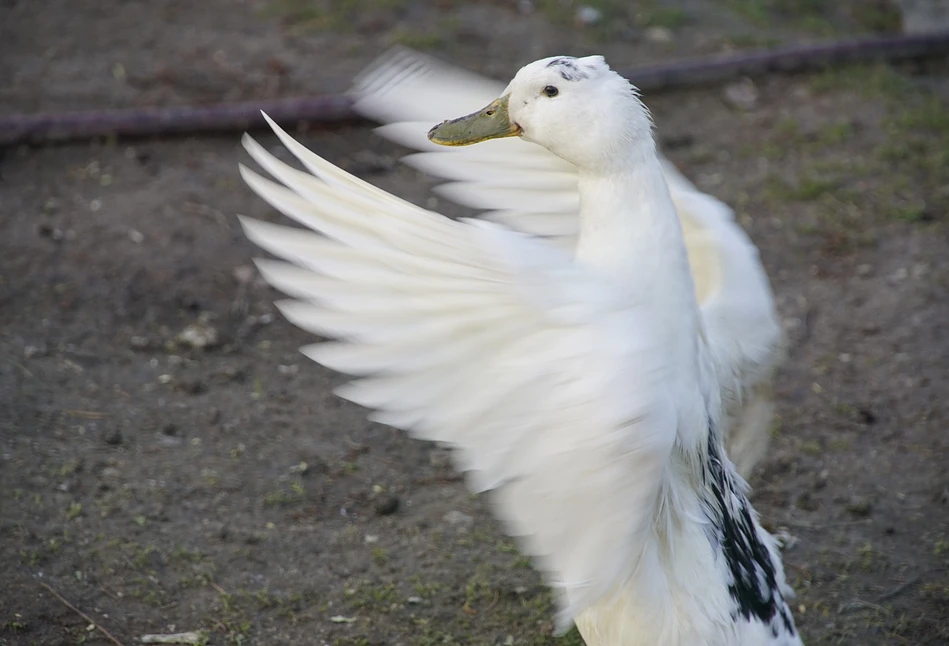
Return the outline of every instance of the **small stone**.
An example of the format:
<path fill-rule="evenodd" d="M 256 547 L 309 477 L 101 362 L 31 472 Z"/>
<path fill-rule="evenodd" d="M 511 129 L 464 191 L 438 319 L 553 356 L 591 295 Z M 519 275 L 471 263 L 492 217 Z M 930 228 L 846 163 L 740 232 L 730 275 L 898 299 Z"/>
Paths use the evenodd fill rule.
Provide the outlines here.
<path fill-rule="evenodd" d="M 149 339 L 143 336 L 132 336 L 129 340 L 129 345 L 132 349 L 137 350 L 144 350 L 148 348 L 150 344 Z"/>
<path fill-rule="evenodd" d="M 416 596 L 412 596 L 407 598 L 407 603 L 411 605 L 419 605 L 423 603 L 423 599 L 420 597 Z"/>
<path fill-rule="evenodd" d="M 318 474 L 327 472 L 328 466 L 322 456 L 325 454 L 326 449 L 323 444 L 311 437 L 304 436 L 298 439 L 295 445 L 295 451 L 300 461 L 307 464 L 307 474 L 315 473 Z"/>
<path fill-rule="evenodd" d="M 158 436 L 158 445 L 165 447 L 175 447 L 180 446 L 183 442 L 182 438 L 171 436 L 163 435 Z"/>
<path fill-rule="evenodd" d="M 62 240 L 64 236 L 64 234 L 62 230 L 47 223 L 41 223 L 36 228 L 37 235 L 57 241 Z"/>
<path fill-rule="evenodd" d="M 867 276 L 873 271 L 872 265 L 863 263 L 857 266 L 856 271 L 857 275 L 862 277 Z"/>
<path fill-rule="evenodd" d="M 400 503 L 399 498 L 393 495 L 391 495 L 384 498 L 376 504 L 375 509 L 376 514 L 380 516 L 385 516 L 393 514 L 398 510 Z"/>
<path fill-rule="evenodd" d="M 105 433 L 103 438 L 106 444 L 113 446 L 117 446 L 121 445 L 123 441 L 123 437 L 121 432 L 118 428 L 114 428 L 109 430 Z"/>
<path fill-rule="evenodd" d="M 842 363 L 846 364 L 851 362 L 852 358 L 851 354 L 849 353 L 840 353 L 838 356 L 838 360 Z"/>
<path fill-rule="evenodd" d="M 23 352 L 24 359 L 30 359 L 36 356 L 39 356 L 43 354 L 43 348 L 36 346 L 32 345 L 28 345 L 24 347 Z"/>
<path fill-rule="evenodd" d="M 367 544 L 373 544 L 378 543 L 379 539 L 380 538 L 376 535 L 366 535 L 364 538 L 364 543 Z"/>
<path fill-rule="evenodd" d="M 603 15 L 601 11 L 594 7 L 586 5 L 579 7 L 576 13 L 576 20 L 578 24 L 585 26 L 589 26 L 597 24 L 602 20 Z"/>
<path fill-rule="evenodd" d="M 253 267 L 247 265 L 243 265 L 233 268 L 232 275 L 237 282 L 242 285 L 250 283 L 254 277 L 254 272 Z"/>
<path fill-rule="evenodd" d="M 218 374 L 225 379 L 237 383 L 242 383 L 246 381 L 247 375 L 243 369 L 233 366 L 228 366 L 221 370 Z"/>
<path fill-rule="evenodd" d="M 443 516 L 443 520 L 450 525 L 454 526 L 458 531 L 464 533 L 470 530 L 473 525 L 474 520 L 473 517 L 457 510 L 452 510 Z"/>
<path fill-rule="evenodd" d="M 128 232 L 128 236 L 131 241 L 136 244 L 140 244 L 144 241 L 145 237 L 143 233 L 135 229 L 130 229 Z"/>
<path fill-rule="evenodd" d="M 645 39 L 649 42 L 657 44 L 665 44 L 673 42 L 673 32 L 667 28 L 658 26 L 654 26 L 646 29 L 644 32 Z"/>
<path fill-rule="evenodd" d="M 196 349 L 206 349 L 214 347 L 218 344 L 218 331 L 213 327 L 204 323 L 196 323 L 188 326 L 177 335 L 177 341 Z"/>
<path fill-rule="evenodd" d="M 754 109 L 758 105 L 759 92 L 753 81 L 747 77 L 740 80 L 726 85 L 724 92 L 725 101 L 732 106 L 746 111 Z"/>
<path fill-rule="evenodd" d="M 157 379 L 159 383 L 163 384 L 167 384 L 171 383 L 173 379 L 171 375 L 167 374 L 161 374 L 163 375 L 159 375 Z"/>

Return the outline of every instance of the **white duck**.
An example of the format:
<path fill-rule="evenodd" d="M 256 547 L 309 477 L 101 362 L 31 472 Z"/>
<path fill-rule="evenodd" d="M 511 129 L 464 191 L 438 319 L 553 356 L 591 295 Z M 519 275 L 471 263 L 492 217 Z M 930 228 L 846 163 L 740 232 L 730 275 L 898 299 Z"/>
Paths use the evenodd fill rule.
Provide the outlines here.
<path fill-rule="evenodd" d="M 542 236 L 572 250 L 579 232 L 579 200 L 577 168 L 543 148 L 521 139 L 509 139 L 490 146 L 445 149 L 430 143 L 426 135 L 432 123 L 477 110 L 502 93 L 503 85 L 404 48 L 397 48 L 384 56 L 357 79 L 353 91 L 356 111 L 386 125 L 376 130 L 384 137 L 422 152 L 406 157 L 403 162 L 438 177 L 453 181 L 438 188 L 438 193 L 464 206 L 486 211 L 481 217 L 529 234 Z M 769 283 L 756 249 L 724 203 L 701 192 L 660 155 L 660 162 L 681 222 L 709 350 L 726 397 L 726 421 L 721 425 L 729 456 L 742 476 L 747 478 L 768 447 L 773 413 L 771 380 L 782 355 L 782 334 Z M 569 122 L 561 133 L 564 138 L 583 135 Z"/>
<path fill-rule="evenodd" d="M 650 117 L 631 85 L 608 67 L 602 57 L 554 57 L 527 65 L 489 108 L 433 128 L 432 139 L 451 145 L 517 135 L 540 145 L 577 167 L 580 227 L 575 257 L 541 240 L 483 220 L 454 221 L 394 197 L 346 173 L 304 148 L 271 122 L 279 138 L 311 173 L 286 166 L 246 136 L 245 148 L 282 186 L 242 167 L 243 177 L 257 194 L 313 232 L 243 219 L 246 234 L 257 244 L 294 264 L 263 260 L 258 265 L 267 280 L 296 299 L 280 304 L 289 321 L 315 333 L 342 340 L 303 348 L 307 355 L 326 366 L 361 378 L 340 389 L 339 395 L 376 410 L 374 418 L 422 438 L 451 444 L 473 491 L 492 491 L 493 508 L 558 593 L 560 629 L 575 620 L 588 646 L 791 646 L 800 644 L 785 596 L 790 593 L 772 538 L 761 528 L 745 494 L 744 484 L 722 451 L 720 390 L 696 300 L 682 233 L 655 148 Z"/>

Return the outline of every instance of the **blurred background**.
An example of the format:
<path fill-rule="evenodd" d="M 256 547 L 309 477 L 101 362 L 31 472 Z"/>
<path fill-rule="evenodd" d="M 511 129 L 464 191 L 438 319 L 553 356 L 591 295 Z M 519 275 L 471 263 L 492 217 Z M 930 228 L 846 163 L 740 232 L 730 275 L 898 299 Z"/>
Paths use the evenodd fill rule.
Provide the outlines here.
<path fill-rule="evenodd" d="M 268 217 L 268 209 L 238 181 L 239 131 L 214 135 L 98 137 L 56 145 L 7 145 L 0 154 L 0 645 L 137 643 L 143 635 L 187 632 L 192 643 L 238 646 L 282 644 L 374 645 L 580 644 L 579 636 L 551 637 L 552 600 L 540 579 L 454 471 L 445 452 L 364 420 L 364 413 L 329 394 L 337 380 L 295 351 L 311 339 L 276 316 L 273 293 L 258 279 L 234 214 Z M 848 65 L 797 75 L 768 74 L 646 93 L 664 152 L 699 188 L 728 202 L 761 250 L 787 331 L 790 355 L 777 381 L 778 414 L 771 451 L 752 478 L 753 501 L 768 528 L 782 534 L 800 629 L 809 645 L 949 644 L 949 262 L 946 213 L 949 201 L 949 69 L 943 56 L 908 62 Z M 393 44 L 409 46 L 500 81 L 543 55 L 603 53 L 614 68 L 634 73 L 636 66 L 833 39 L 949 30 L 949 3 L 939 0 L 496 0 L 488 2 L 393 0 L 150 0 L 0 1 L 0 120 L 16 113 L 204 104 L 343 93 L 356 74 Z M 372 134 L 370 125 L 350 123 L 300 130 L 301 141 L 336 164 L 407 199 L 455 216 L 462 211 L 432 196 L 433 181 L 397 162 L 406 152 Z"/>

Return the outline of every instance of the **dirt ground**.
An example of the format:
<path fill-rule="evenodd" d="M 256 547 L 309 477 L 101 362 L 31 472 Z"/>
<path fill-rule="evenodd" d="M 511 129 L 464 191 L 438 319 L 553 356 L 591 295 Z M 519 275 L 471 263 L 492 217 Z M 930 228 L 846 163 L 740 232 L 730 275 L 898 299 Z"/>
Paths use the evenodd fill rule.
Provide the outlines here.
<path fill-rule="evenodd" d="M 482 501 L 467 494 L 442 451 L 365 421 L 363 412 L 329 394 L 337 380 L 295 351 L 312 340 L 274 315 L 273 294 L 249 269 L 254 251 L 239 230 L 234 214 L 274 217 L 238 180 L 239 133 L 215 138 L 158 138 L 2 150 L 0 176 L 0 645 L 109 644 L 90 619 L 128 646 L 145 634 L 200 630 L 203 642 L 218 645 L 579 644 L 577 634 L 552 638 L 550 597 L 535 572 L 493 522 Z M 648 96 L 666 152 L 700 187 L 733 204 L 763 254 L 788 330 L 790 353 L 777 385 L 779 415 L 772 450 L 753 478 L 753 500 L 769 527 L 792 537 L 784 561 L 796 590 L 796 617 L 807 644 L 949 644 L 949 262 L 946 213 L 949 206 L 949 70 L 941 63 L 905 67 L 856 67 L 801 77 L 760 79 L 742 108 L 722 86 Z M 583 27 L 572 22 L 578 3 L 249 0 L 49 0 L 0 2 L 0 112 L 174 104 L 336 92 L 391 43 L 401 42 L 502 80 L 535 57 L 602 52 L 620 70 L 667 58 L 891 28 L 894 14 L 883 1 L 690 0 L 679 3 L 600 1 L 601 22 Z M 396 163 L 401 151 L 359 127 L 305 134 L 304 143 L 353 172 L 416 202 L 458 213 L 430 196 L 431 181 Z M 178 337 L 186 328 L 209 344 L 198 350 Z"/>

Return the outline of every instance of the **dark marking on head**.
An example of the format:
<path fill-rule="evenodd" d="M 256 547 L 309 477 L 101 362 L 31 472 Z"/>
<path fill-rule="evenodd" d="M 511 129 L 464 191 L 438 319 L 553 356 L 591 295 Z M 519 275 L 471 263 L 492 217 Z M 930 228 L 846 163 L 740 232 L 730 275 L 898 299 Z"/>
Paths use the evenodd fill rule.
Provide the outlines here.
<path fill-rule="evenodd" d="M 729 594 L 735 602 L 737 615 L 750 621 L 756 619 L 769 626 L 776 637 L 781 628 L 791 635 L 795 634 L 794 622 L 777 582 L 776 567 L 767 548 L 758 536 L 750 505 L 744 493 L 722 463 L 720 440 L 713 425 L 709 430 L 709 449 L 705 472 L 706 482 L 712 496 L 707 514 L 714 528 L 710 537 L 719 548 L 725 560 L 731 579 L 728 585 Z"/>
<path fill-rule="evenodd" d="M 575 58 L 563 57 L 559 57 L 550 61 L 547 65 L 548 68 L 553 67 L 557 67 L 561 77 L 567 81 L 575 81 L 590 78 L 586 71 L 578 65 Z"/>

